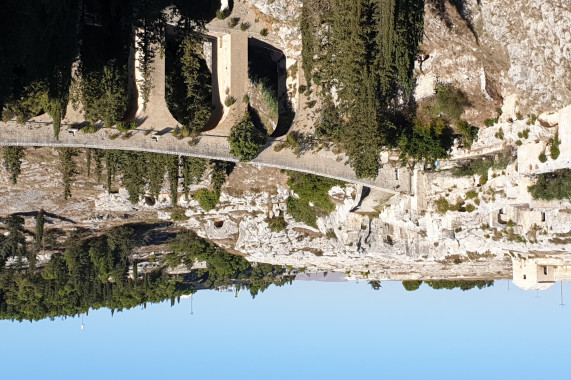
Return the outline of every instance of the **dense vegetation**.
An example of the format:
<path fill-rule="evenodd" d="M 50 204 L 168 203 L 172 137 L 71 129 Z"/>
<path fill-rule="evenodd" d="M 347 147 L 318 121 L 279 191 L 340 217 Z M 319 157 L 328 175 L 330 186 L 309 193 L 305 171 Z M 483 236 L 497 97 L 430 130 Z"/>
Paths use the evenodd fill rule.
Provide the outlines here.
<path fill-rule="evenodd" d="M 239 157 L 241 161 L 249 161 L 253 159 L 258 155 L 265 143 L 267 135 L 256 127 L 252 121 L 249 114 L 246 114 L 242 121 L 241 121 L 232 127 L 228 140 L 230 145 L 230 153 L 234 156 Z"/>
<path fill-rule="evenodd" d="M 496 158 L 484 157 L 481 159 L 474 159 L 467 162 L 462 165 L 452 169 L 452 174 L 457 177 L 478 175 L 480 177 L 479 184 L 484 185 L 488 180 L 488 173 L 490 169 L 497 170 L 503 170 L 509 165 L 512 159 L 509 154 L 505 154 Z"/>
<path fill-rule="evenodd" d="M 213 167 L 210 176 L 210 181 L 212 186 L 212 190 L 204 188 L 197 191 L 193 194 L 193 199 L 198 200 L 200 207 L 207 211 L 209 211 L 215 208 L 219 201 L 222 187 L 225 182 L 228 175 L 233 171 L 235 164 L 231 162 L 229 162 L 214 160 L 216 161 L 212 161 Z"/>
<path fill-rule="evenodd" d="M 212 113 L 212 91 L 211 87 L 212 79 L 204 58 L 202 54 L 202 38 L 190 31 L 183 38 L 169 39 L 166 48 L 166 92 L 165 97 L 169 108 L 174 117 L 182 124 L 182 136 L 194 136 L 205 127 Z"/>
<path fill-rule="evenodd" d="M 169 244 L 175 252 L 167 259 L 171 263 L 191 263 L 195 260 L 207 261 L 208 269 L 193 271 L 184 276 L 169 276 L 164 272 L 165 266 L 150 272 L 138 273 L 137 264 L 130 255 L 134 247 L 143 244 L 157 226 L 140 224 L 117 227 L 100 236 L 79 231 L 69 236 L 64 244 L 45 266 L 35 269 L 26 265 L 26 261 L 35 256 L 35 251 L 26 249 L 22 217 L 13 216 L 2 222 L 11 234 L 6 238 L 0 234 L 0 291 L 0 319 L 37 320 L 49 317 L 72 316 L 103 307 L 118 310 L 126 309 L 152 302 L 160 302 L 167 299 L 174 300 L 184 294 L 190 294 L 201 288 L 210 288 L 234 284 L 248 289 L 253 297 L 272 284 L 281 285 L 292 281 L 292 277 L 285 275 L 285 270 L 280 267 L 264 264 L 253 267 L 243 257 L 230 255 L 210 242 L 200 238 L 192 232 L 185 232 L 176 236 Z M 5 256 L 21 258 L 18 264 L 4 269 Z"/>
<path fill-rule="evenodd" d="M 477 280 L 431 280 L 427 281 L 424 281 L 427 285 L 434 289 L 460 289 L 464 291 L 470 290 L 476 288 L 481 289 L 493 286 L 494 281 Z M 402 281 L 403 287 L 408 291 L 414 291 L 420 288 L 423 282 L 423 281 L 419 280 L 406 280 Z"/>
<path fill-rule="evenodd" d="M 3 21 L 0 26 L 0 36 L 2 36 L 0 68 L 0 109 L 4 120 L 16 117 L 19 122 L 23 122 L 32 117 L 46 111 L 53 118 L 55 137 L 59 135 L 60 122 L 65 113 L 71 79 L 71 65 L 78 52 L 78 37 L 77 28 L 81 13 L 78 0 L 30 0 L 24 4 L 14 0 L 8 0 L 1 6 L 0 13 Z"/>
<path fill-rule="evenodd" d="M 439 139 L 436 133 L 425 133 L 412 123 L 412 95 L 414 62 L 423 33 L 424 0 L 385 1 L 371 0 L 324 0 L 319 1 L 304 1 L 301 24 L 303 46 L 302 51 L 304 71 L 309 82 L 321 85 L 324 95 L 323 121 L 316 131 L 318 136 L 329 138 L 343 145 L 349 157 L 349 162 L 359 177 L 376 177 L 379 167 L 379 153 L 384 146 L 400 146 L 408 152 L 418 145 L 414 140 Z M 431 156 L 442 156 L 442 149 L 436 149 Z M 421 149 L 417 149 L 414 158 L 418 159 Z M 336 100 L 331 97 L 332 89 L 337 94 Z"/>
<path fill-rule="evenodd" d="M 465 291 L 476 288 L 481 289 L 493 286 L 494 281 L 475 280 L 431 280 L 429 281 L 424 281 L 427 285 L 434 289 L 450 289 L 448 290 L 456 289 L 460 289 L 463 291 Z"/>
<path fill-rule="evenodd" d="M 334 186 L 342 186 L 344 182 L 328 178 L 307 174 L 296 172 L 289 172 L 288 186 L 300 197 L 289 197 L 286 201 L 288 211 L 293 218 L 297 221 L 302 222 L 310 226 L 317 227 L 317 217 L 320 215 L 325 215 L 333 211 L 335 207 L 327 192 Z"/>
<path fill-rule="evenodd" d="M 539 174 L 537 178 L 537 183 L 529 187 L 528 189 L 533 198 L 547 200 L 562 200 L 566 199 L 571 200 L 571 170 L 561 170 L 561 171 Z"/>
<path fill-rule="evenodd" d="M 57 139 L 70 97 L 75 107 L 81 102 L 85 118 L 91 126 L 101 121 L 107 127 L 132 119 L 136 107 L 134 93 L 127 90 L 135 83 L 128 83 L 127 63 L 130 49 L 136 37 L 137 47 L 140 51 L 138 64 L 143 77 L 139 85 L 145 104 L 148 99 L 151 88 L 152 63 L 158 51 L 165 48 L 165 34 L 167 15 L 161 11 L 173 3 L 177 8 L 177 16 L 180 21 L 179 30 L 200 30 L 206 20 L 212 19 L 219 3 L 203 0 L 190 2 L 179 0 L 174 1 L 160 0 L 104 0 L 30 0 L 24 5 L 13 0 L 7 0 L 0 11 L 4 21 L 0 27 L 0 33 L 2 37 L 0 71 L 0 107 L 4 121 L 14 118 L 21 123 L 39 114 L 47 113 L 52 117 L 54 124 L 54 134 Z M 189 44 L 183 43 L 181 50 L 187 53 L 182 59 L 186 69 L 180 84 L 196 91 L 189 99 L 194 100 L 185 111 L 199 107 L 195 122 L 199 124 L 208 119 L 210 112 L 209 80 L 203 75 L 209 75 L 202 62 L 199 76 L 193 75 L 196 71 L 191 56 L 198 51 L 196 43 L 188 50 Z M 77 60 L 78 76 L 72 81 L 72 65 Z"/>

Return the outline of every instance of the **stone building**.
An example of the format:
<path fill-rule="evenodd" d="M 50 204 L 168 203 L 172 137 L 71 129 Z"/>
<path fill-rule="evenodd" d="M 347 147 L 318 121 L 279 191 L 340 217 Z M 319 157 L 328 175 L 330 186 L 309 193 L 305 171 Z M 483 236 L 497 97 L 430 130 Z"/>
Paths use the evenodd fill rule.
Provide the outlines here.
<path fill-rule="evenodd" d="M 535 257 L 531 255 L 525 257 L 520 254 L 512 255 L 513 271 L 513 283 L 520 288 L 524 290 L 544 290 L 549 288 L 557 281 L 571 281 L 571 261 L 568 257 L 566 261 L 562 256 L 557 257 L 549 256 Z"/>

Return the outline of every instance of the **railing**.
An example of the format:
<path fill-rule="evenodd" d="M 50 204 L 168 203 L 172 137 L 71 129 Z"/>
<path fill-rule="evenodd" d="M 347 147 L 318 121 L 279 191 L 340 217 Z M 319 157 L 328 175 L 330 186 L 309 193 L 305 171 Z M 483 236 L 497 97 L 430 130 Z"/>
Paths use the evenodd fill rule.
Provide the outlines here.
<path fill-rule="evenodd" d="M 158 137 L 156 142 L 152 140 L 152 134 L 147 130 L 138 129 L 131 131 L 132 135 L 127 139 L 123 139 L 121 135 L 111 139 L 112 134 L 118 134 L 115 130 L 103 129 L 91 134 L 80 131 L 70 135 L 69 129 L 62 128 L 59 141 L 53 137 L 52 123 L 46 122 L 29 122 L 23 125 L 11 121 L 6 123 L 0 123 L 0 145 L 9 146 L 34 146 L 84 148 L 115 150 L 143 151 L 156 153 L 198 157 L 202 158 L 238 162 L 238 158 L 231 156 L 227 136 L 208 134 L 201 135 L 197 144 L 192 146 L 188 145 L 188 139 L 179 140 L 170 133 Z M 278 144 L 282 143 L 283 139 L 271 139 L 265 146 L 259 155 L 249 163 L 269 167 L 297 171 L 323 176 L 363 185 L 393 193 L 411 193 L 411 187 L 410 172 L 404 168 L 400 168 L 400 173 L 396 176 L 395 169 L 386 164 L 379 172 L 379 176 L 374 180 L 357 178 L 350 166 L 341 161 L 337 161 L 337 156 L 330 152 L 325 151 L 317 152 L 313 151 L 297 156 L 291 151 L 286 149 L 276 152 L 273 148 Z"/>

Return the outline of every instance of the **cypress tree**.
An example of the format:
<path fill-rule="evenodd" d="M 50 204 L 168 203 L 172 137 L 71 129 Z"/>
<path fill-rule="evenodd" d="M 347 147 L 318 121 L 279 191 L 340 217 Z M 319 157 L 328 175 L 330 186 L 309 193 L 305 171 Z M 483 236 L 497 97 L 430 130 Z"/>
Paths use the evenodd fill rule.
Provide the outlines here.
<path fill-rule="evenodd" d="M 44 229 L 44 210 L 40 209 L 37 216 L 36 221 L 36 249 L 40 250 L 43 241 Z"/>
<path fill-rule="evenodd" d="M 73 158 L 78 155 L 78 151 L 72 148 L 60 148 L 57 149 L 60 162 L 59 168 L 62 175 L 62 181 L 64 186 L 64 190 L 63 195 L 65 200 L 71 197 L 71 184 L 74 178 L 74 176 L 78 174 L 77 165 Z"/>
<path fill-rule="evenodd" d="M 21 164 L 22 160 L 25 156 L 25 148 L 16 146 L 12 147 L 8 146 L 4 147 L 3 154 L 3 164 L 6 169 L 10 174 L 10 178 L 13 184 L 16 184 L 18 177 L 21 173 Z"/>

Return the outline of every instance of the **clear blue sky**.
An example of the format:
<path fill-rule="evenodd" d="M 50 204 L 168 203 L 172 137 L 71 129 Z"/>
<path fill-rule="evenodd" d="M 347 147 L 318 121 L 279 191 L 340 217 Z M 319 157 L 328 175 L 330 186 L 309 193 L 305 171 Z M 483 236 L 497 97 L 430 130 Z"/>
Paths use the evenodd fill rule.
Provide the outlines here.
<path fill-rule="evenodd" d="M 467 291 L 432 290 L 425 285 L 415 292 L 406 292 L 399 282 L 383 282 L 380 291 L 373 291 L 367 283 L 324 283 L 299 281 L 281 288 L 272 287 L 253 299 L 243 292 L 238 299 L 229 293 L 202 291 L 194 295 L 194 315 L 190 316 L 190 299 L 171 308 L 169 302 L 117 313 L 112 318 L 109 310 L 92 311 L 85 319 L 86 329 L 81 331 L 81 319 L 47 320 L 35 323 L 0 321 L 0 379 L 166 379 L 174 377 L 188 379 L 515 379 L 571 379 L 571 286 L 564 283 L 570 306 L 559 307 L 559 284 L 544 292 L 524 292 L 512 285 L 507 290 L 507 281 L 497 281 L 493 288 Z"/>

